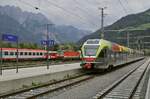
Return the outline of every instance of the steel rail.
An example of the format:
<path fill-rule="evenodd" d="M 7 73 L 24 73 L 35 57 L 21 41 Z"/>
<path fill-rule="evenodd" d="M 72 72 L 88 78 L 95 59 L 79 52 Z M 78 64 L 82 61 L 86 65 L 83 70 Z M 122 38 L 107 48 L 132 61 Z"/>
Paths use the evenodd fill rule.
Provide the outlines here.
<path fill-rule="evenodd" d="M 27 99 L 34 99 L 45 94 L 47 94 L 61 89 L 72 86 L 77 84 L 91 79 L 95 77 L 94 76 L 90 76 L 90 77 L 85 78 L 75 82 L 68 84 L 65 85 L 54 89 L 50 90 L 37 94 L 30 97 L 25 98 Z"/>
<path fill-rule="evenodd" d="M 92 98 L 95 99 L 101 99 L 105 97 L 107 95 L 115 88 L 124 81 L 131 75 L 133 74 L 131 73 L 133 73 L 145 63 L 143 63 L 139 65 L 134 69 L 129 72 L 118 80 L 111 85 L 106 88 L 98 93 Z M 132 98 L 135 92 L 137 87 L 138 87 L 139 84 L 141 79 L 142 79 L 143 76 L 146 71 L 147 68 L 149 64 L 148 62 L 147 66 L 140 77 L 140 78 L 137 83 L 133 90 L 132 89 L 132 93 L 130 95 L 130 99 Z"/>
<path fill-rule="evenodd" d="M 55 84 L 59 84 L 59 83 L 71 80 L 76 79 L 83 76 L 87 75 L 87 74 L 91 72 L 86 72 L 88 73 L 83 73 L 73 77 L 67 78 L 60 80 L 57 81 L 44 83 L 40 85 L 34 86 L 29 87 L 24 89 L 21 89 L 14 91 L 2 94 L 0 94 L 0 98 L 6 98 L 10 96 L 15 96 L 21 94 L 25 92 L 28 92 L 32 90 L 36 90 L 36 89 L 45 87 L 50 86 Z M 90 75 L 90 77 L 91 77 L 91 76 Z"/>

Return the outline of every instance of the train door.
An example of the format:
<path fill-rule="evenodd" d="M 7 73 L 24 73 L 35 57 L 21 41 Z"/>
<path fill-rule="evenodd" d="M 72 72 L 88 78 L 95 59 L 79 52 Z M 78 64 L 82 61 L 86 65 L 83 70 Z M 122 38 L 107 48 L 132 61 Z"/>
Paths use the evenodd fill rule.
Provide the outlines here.
<path fill-rule="evenodd" d="M 108 65 L 109 65 L 110 61 L 110 57 L 111 51 L 108 49 L 104 49 L 104 56 L 105 64 Z"/>
<path fill-rule="evenodd" d="M 113 65 L 113 64 L 115 61 L 115 57 L 114 52 L 110 50 L 108 54 L 109 56 L 108 61 L 109 65 Z"/>
<path fill-rule="evenodd" d="M 108 49 L 104 49 L 104 60 L 105 70 L 107 67 L 107 70 L 111 70 L 113 67 L 113 60 L 111 56 L 112 56 L 112 54 L 113 54 L 113 59 L 114 57 L 115 59 L 116 53 L 115 53 L 111 53 L 113 52 Z"/>
<path fill-rule="evenodd" d="M 99 54 L 96 61 L 102 64 L 107 64 L 109 59 L 108 50 L 109 49 L 103 49 Z"/>

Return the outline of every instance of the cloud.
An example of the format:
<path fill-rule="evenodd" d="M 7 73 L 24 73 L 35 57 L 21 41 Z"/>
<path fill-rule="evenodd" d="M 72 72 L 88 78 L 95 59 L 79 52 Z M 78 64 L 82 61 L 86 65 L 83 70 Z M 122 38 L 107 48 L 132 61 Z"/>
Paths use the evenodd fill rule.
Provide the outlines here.
<path fill-rule="evenodd" d="M 1 0 L 0 3 L 0 5 L 11 5 L 18 6 L 25 11 L 29 11 L 37 13 L 40 12 L 47 16 L 50 20 L 56 24 L 61 25 L 63 24 L 68 25 L 72 25 L 79 28 L 83 29 L 87 29 L 95 31 L 96 29 L 100 28 L 100 10 L 97 9 L 100 7 L 107 7 L 107 9 L 105 9 L 105 13 L 107 14 L 105 17 L 105 25 L 107 25 L 111 24 L 120 18 L 128 14 L 137 13 L 145 10 L 149 8 L 150 7 L 150 3 L 149 0 L 120 0 L 122 4 L 122 6 L 119 2 L 119 0 Z M 35 7 L 39 7 L 40 9 L 40 11 L 35 10 L 34 6 Z"/>

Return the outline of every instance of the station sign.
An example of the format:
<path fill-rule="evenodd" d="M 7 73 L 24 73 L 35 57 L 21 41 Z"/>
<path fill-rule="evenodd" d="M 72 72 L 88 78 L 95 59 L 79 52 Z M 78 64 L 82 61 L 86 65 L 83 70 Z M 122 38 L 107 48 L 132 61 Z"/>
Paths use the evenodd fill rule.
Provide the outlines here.
<path fill-rule="evenodd" d="M 42 40 L 41 43 L 43 45 L 52 45 L 50 46 L 54 45 L 54 40 L 47 40 L 49 41 L 45 40 Z"/>
<path fill-rule="evenodd" d="M 8 34 L 2 34 L 2 40 L 5 41 L 17 42 L 18 41 L 18 37 L 14 35 Z"/>

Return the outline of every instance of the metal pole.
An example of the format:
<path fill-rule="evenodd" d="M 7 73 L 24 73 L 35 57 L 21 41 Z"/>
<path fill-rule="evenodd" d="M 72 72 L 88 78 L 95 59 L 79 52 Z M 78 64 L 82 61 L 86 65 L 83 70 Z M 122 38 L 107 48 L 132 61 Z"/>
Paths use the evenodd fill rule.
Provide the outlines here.
<path fill-rule="evenodd" d="M 137 50 L 140 50 L 140 40 L 141 39 L 137 38 Z"/>
<path fill-rule="evenodd" d="M 16 67 L 16 73 L 18 73 L 18 39 L 16 43 L 17 43 L 17 47 L 16 60 L 16 64 L 17 62 Z"/>
<path fill-rule="evenodd" d="M 3 60 L 3 54 L 2 45 L 0 46 L 1 48 L 1 57 L 0 55 L 1 62 L 0 71 L 0 75 L 2 75 L 3 66 L 2 68 Z"/>
<path fill-rule="evenodd" d="M 101 11 L 101 35 L 100 33 L 101 39 L 104 39 L 104 9 L 107 7 L 102 7 L 104 8 L 99 8 Z"/>
<path fill-rule="evenodd" d="M 102 40 L 104 37 L 104 26 L 103 28 L 104 20 L 104 8 L 101 8 L 101 27 L 102 31 L 101 36 Z"/>
<path fill-rule="evenodd" d="M 139 37 L 139 51 L 141 51 L 141 39 Z"/>
<path fill-rule="evenodd" d="M 47 31 L 47 45 L 46 43 L 47 47 L 46 51 L 47 49 L 47 69 L 49 69 L 49 58 L 48 60 L 49 54 L 49 37 L 48 28 L 48 24 L 46 25 Z"/>
<path fill-rule="evenodd" d="M 47 43 L 46 41 L 47 48 L 46 46 L 47 54 L 47 69 L 49 69 L 49 24 L 46 24 L 47 32 Z"/>
<path fill-rule="evenodd" d="M 129 47 L 129 32 L 127 30 L 127 47 Z"/>
<path fill-rule="evenodd" d="M 46 25 L 47 29 L 47 45 L 46 43 L 47 47 L 47 69 L 49 69 L 49 42 L 50 44 L 49 37 L 49 25 L 53 26 L 52 25 L 54 24 L 48 24 Z"/>
<path fill-rule="evenodd" d="M 129 31 L 127 31 L 127 46 L 129 49 Z M 126 62 L 128 59 L 128 54 L 130 53 L 126 53 Z"/>

